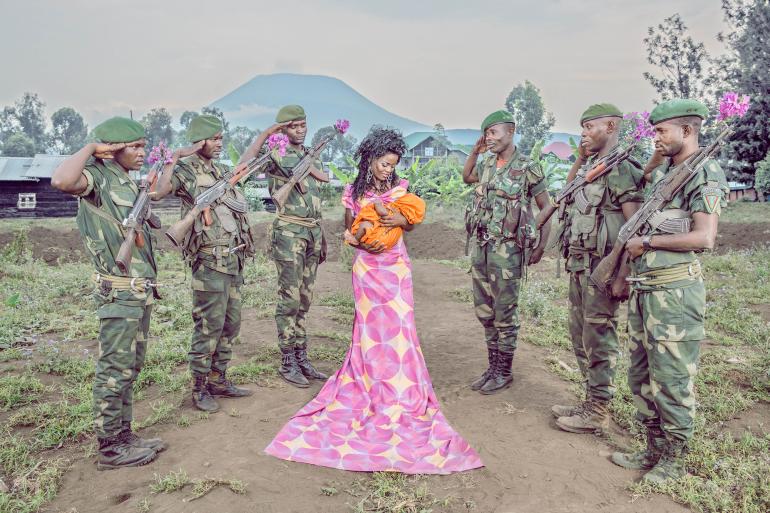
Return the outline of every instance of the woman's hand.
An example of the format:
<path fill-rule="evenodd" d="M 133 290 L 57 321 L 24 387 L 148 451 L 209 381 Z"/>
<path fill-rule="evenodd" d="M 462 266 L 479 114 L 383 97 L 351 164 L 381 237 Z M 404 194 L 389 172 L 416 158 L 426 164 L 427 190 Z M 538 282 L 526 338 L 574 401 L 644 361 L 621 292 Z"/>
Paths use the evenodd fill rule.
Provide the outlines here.
<path fill-rule="evenodd" d="M 381 218 L 380 222 L 382 226 L 390 228 L 399 227 L 403 228 L 409 226 L 410 224 L 403 214 L 399 212 L 394 210 L 387 215 Z"/>
<path fill-rule="evenodd" d="M 385 245 L 379 241 L 374 241 L 373 243 L 369 244 L 363 242 L 359 242 L 358 248 L 362 249 L 372 254 L 377 254 L 382 253 L 385 249 Z"/>

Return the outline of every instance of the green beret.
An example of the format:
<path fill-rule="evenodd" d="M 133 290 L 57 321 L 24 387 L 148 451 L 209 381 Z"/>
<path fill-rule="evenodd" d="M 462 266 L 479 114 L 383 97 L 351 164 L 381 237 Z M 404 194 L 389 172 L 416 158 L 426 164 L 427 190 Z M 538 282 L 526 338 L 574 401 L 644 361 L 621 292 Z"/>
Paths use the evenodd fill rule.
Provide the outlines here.
<path fill-rule="evenodd" d="M 126 143 L 136 141 L 146 136 L 144 126 L 140 123 L 131 119 L 120 117 L 113 117 L 96 126 L 93 131 L 93 134 L 96 139 L 104 143 Z"/>
<path fill-rule="evenodd" d="M 223 126 L 219 117 L 212 115 L 199 115 L 191 120 L 188 129 L 187 136 L 190 142 L 194 143 L 202 140 L 211 138 L 223 131 Z"/>
<path fill-rule="evenodd" d="M 487 128 L 491 127 L 491 126 L 503 123 L 515 123 L 512 113 L 506 110 L 498 110 L 488 115 L 483 121 L 481 127 L 481 131 L 485 132 Z"/>
<path fill-rule="evenodd" d="M 704 120 L 708 115 L 708 109 L 704 104 L 696 100 L 690 99 L 673 99 L 664 102 L 656 106 L 649 115 L 649 120 L 652 125 L 675 118 L 691 116 L 697 116 Z"/>
<path fill-rule="evenodd" d="M 304 110 L 302 106 L 296 105 L 287 105 L 280 109 L 276 116 L 276 122 L 279 123 L 302 120 L 306 119 L 306 115 Z"/>
<path fill-rule="evenodd" d="M 584 122 L 604 117 L 623 117 L 623 113 L 614 105 L 607 103 L 600 104 L 596 104 L 592 105 L 581 114 L 580 122 L 581 126 Z"/>

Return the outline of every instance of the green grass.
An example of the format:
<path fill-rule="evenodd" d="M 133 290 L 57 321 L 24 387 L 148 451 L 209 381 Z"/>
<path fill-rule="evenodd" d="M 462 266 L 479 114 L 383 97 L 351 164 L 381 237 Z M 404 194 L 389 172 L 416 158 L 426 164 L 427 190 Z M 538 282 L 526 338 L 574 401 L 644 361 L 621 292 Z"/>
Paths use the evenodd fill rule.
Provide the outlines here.
<path fill-rule="evenodd" d="M 733 201 L 724 209 L 720 217 L 720 221 L 740 223 L 752 223 L 767 222 L 770 217 L 770 203 L 747 202 L 741 201 Z"/>
<path fill-rule="evenodd" d="M 432 511 L 441 511 L 441 509 L 450 505 L 455 500 L 451 497 L 440 499 L 430 492 L 423 476 L 412 476 L 391 472 L 374 472 L 371 477 L 358 479 L 352 483 L 346 492 L 357 499 L 356 504 L 352 505 L 352 512 L 357 513 L 428 513 Z"/>
<path fill-rule="evenodd" d="M 246 494 L 246 486 L 242 481 L 234 479 L 223 479 L 207 477 L 196 479 L 191 479 L 184 470 L 180 469 L 179 471 L 173 471 L 163 476 L 156 474 L 154 476 L 154 481 L 150 486 L 150 491 L 155 494 L 164 493 L 173 493 L 181 490 L 188 486 L 192 487 L 191 495 L 184 500 L 188 501 L 195 500 L 202 497 L 218 486 L 224 486 L 234 493 L 239 494 Z"/>
<path fill-rule="evenodd" d="M 39 398 L 45 387 L 39 379 L 28 373 L 17 376 L 6 376 L 0 378 L 0 411 L 7 411 L 35 401 Z"/>

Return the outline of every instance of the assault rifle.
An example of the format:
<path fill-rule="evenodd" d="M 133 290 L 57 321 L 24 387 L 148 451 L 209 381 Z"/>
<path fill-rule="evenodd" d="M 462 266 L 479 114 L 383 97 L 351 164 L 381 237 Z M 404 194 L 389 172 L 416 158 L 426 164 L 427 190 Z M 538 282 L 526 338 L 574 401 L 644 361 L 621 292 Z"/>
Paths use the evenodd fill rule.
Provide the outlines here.
<path fill-rule="evenodd" d="M 650 218 L 669 202 L 689 181 L 695 177 L 708 160 L 719 148 L 721 144 L 733 131 L 733 127 L 727 127 L 719 134 L 711 144 L 698 150 L 690 157 L 667 173 L 654 187 L 651 195 L 640 208 L 621 228 L 611 252 L 600 261 L 590 278 L 596 286 L 606 291 L 610 290 L 613 278 L 625 252 L 625 247 L 628 240 L 640 233 L 645 229 Z"/>
<path fill-rule="evenodd" d="M 287 177 L 289 179 L 271 196 L 279 212 L 283 209 L 285 202 L 287 201 L 292 189 L 299 184 L 311 173 L 313 161 L 317 160 L 326 145 L 336 136 L 344 132 L 335 126 L 336 132 L 324 138 L 315 146 L 292 168 L 291 175 Z"/>
<path fill-rule="evenodd" d="M 175 246 L 179 247 L 183 245 L 185 237 L 192 228 L 198 216 L 202 214 L 205 225 L 210 226 L 213 222 L 211 215 L 211 207 L 218 201 L 240 181 L 254 173 L 270 159 L 270 154 L 268 153 L 260 157 L 255 157 L 237 166 L 231 171 L 227 173 L 212 186 L 197 196 L 195 203 L 188 213 L 181 219 L 170 227 L 166 235 Z"/>
<path fill-rule="evenodd" d="M 146 221 L 151 227 L 158 230 L 161 226 L 160 219 L 150 211 L 150 195 L 157 181 L 162 173 L 163 165 L 163 158 L 152 166 L 147 176 L 139 183 L 139 194 L 129 214 L 122 222 L 122 226 L 127 229 L 125 237 L 120 247 L 115 261 L 121 272 L 127 274 L 130 267 L 134 247 L 142 248 L 145 244 L 144 236 L 141 230 Z"/>
<path fill-rule="evenodd" d="M 566 184 L 562 190 L 557 195 L 555 199 L 539 212 L 536 218 L 536 226 L 538 231 L 564 203 L 572 194 L 581 189 L 601 176 L 609 172 L 615 167 L 628 158 L 638 143 L 636 141 L 623 150 L 617 147 L 611 152 L 602 158 L 587 172 L 583 175 L 576 176 L 573 180 Z"/>

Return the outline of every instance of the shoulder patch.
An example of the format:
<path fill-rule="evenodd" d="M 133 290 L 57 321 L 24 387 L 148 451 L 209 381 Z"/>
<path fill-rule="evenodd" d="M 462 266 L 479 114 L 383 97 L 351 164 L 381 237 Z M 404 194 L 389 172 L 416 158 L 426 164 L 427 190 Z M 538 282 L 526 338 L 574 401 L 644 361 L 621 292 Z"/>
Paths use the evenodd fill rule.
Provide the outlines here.
<path fill-rule="evenodd" d="M 709 213 L 721 214 L 721 201 L 723 197 L 723 190 L 717 185 L 710 183 L 701 189 L 701 196 L 704 203 L 705 210 Z"/>

